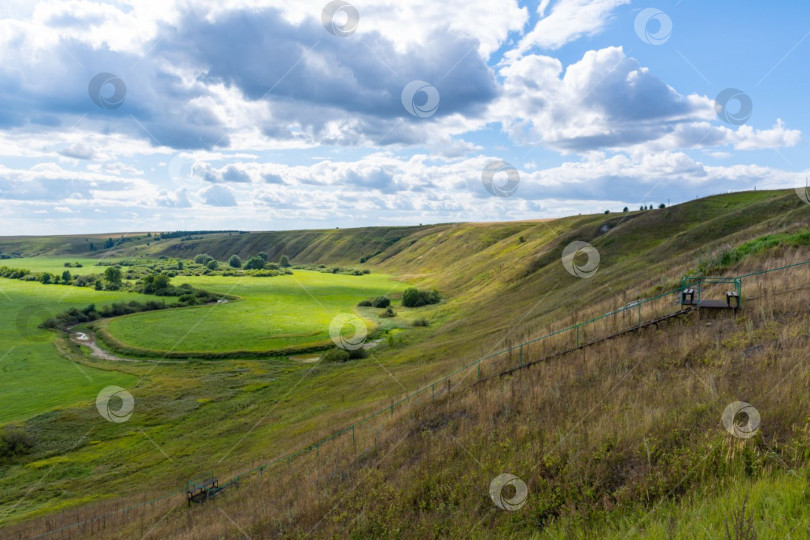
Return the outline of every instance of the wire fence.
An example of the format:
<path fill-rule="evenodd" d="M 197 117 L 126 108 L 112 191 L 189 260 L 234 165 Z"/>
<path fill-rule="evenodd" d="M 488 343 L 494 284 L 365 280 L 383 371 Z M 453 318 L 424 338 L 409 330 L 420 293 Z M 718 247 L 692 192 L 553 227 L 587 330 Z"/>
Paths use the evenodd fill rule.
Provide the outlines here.
<path fill-rule="evenodd" d="M 661 319 L 681 310 L 681 294 L 685 288 L 693 286 L 696 280 L 704 279 L 711 284 L 715 278 L 689 277 L 683 280 L 681 286 L 649 298 L 636 300 L 620 308 L 487 355 L 470 362 L 414 391 L 354 423 L 306 447 L 257 466 L 233 477 L 220 487 L 224 489 L 239 484 L 242 480 L 255 475 L 263 475 L 265 471 L 281 465 L 291 466 L 293 460 L 315 452 L 317 460 L 321 464 L 321 448 L 328 443 L 340 440 L 346 440 L 351 436 L 352 445 L 356 451 L 362 428 L 371 427 L 372 423 L 390 419 L 407 404 L 420 401 L 428 402 L 447 395 L 454 389 L 466 382 L 476 382 L 515 367 L 519 367 L 535 359 L 544 358 L 596 343 L 621 332 L 643 327 L 646 321 Z M 42 538 L 117 514 L 130 512 L 187 492 L 187 485 L 171 493 L 40 534 L 33 538 Z M 753 272 L 734 277 L 722 278 L 722 283 L 741 283 L 745 279 L 810 264 L 810 259 L 792 264 Z M 373 437 L 376 447 L 377 436 L 383 429 L 366 429 L 365 436 L 369 440 Z"/>

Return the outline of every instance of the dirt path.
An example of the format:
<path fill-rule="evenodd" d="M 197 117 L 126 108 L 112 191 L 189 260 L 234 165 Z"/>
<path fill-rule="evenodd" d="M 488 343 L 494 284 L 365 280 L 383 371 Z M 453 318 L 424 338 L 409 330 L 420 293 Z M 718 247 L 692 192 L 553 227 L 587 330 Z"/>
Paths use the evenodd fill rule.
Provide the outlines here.
<path fill-rule="evenodd" d="M 116 362 L 135 362 L 135 360 L 117 356 L 99 347 L 97 343 L 95 334 L 89 330 L 85 332 L 74 332 L 69 330 L 70 339 L 75 343 L 90 348 L 92 356 L 99 359 Z"/>

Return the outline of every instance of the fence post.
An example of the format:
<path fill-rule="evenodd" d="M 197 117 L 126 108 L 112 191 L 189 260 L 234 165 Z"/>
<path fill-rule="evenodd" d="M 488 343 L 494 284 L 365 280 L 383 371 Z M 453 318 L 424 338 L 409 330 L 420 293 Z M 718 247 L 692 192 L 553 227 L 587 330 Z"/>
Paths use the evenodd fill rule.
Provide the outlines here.
<path fill-rule="evenodd" d="M 519 357 L 520 365 L 521 367 L 523 364 L 523 346 L 521 343 L 520 348 L 520 353 Z"/>
<path fill-rule="evenodd" d="M 479 382 L 481 378 L 481 362 L 479 359 L 478 363 L 477 376 Z"/>
<path fill-rule="evenodd" d="M 434 382 L 431 386 L 432 390 L 432 399 L 435 400 L 435 384 Z"/>
<path fill-rule="evenodd" d="M 638 308 L 638 325 L 640 329 L 642 325 L 641 307 L 641 304 L 640 302 L 637 304 Z"/>
<path fill-rule="evenodd" d="M 393 403 L 390 408 L 391 417 L 393 417 L 394 407 Z"/>
<path fill-rule="evenodd" d="M 579 334 L 580 336 L 579 328 L 579 324 L 577 324 L 576 327 L 576 346 L 578 349 L 579 345 Z"/>

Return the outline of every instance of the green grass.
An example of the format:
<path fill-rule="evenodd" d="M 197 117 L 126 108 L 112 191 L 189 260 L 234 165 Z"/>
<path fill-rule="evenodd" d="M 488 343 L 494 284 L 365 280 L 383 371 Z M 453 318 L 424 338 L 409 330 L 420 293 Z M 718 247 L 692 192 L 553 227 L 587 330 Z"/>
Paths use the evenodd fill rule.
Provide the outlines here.
<path fill-rule="evenodd" d="M 211 277 L 177 277 L 172 281 L 176 284 L 188 283 L 197 288 L 239 296 L 242 300 L 225 304 L 187 309 L 137 314 L 113 319 L 106 326 L 111 335 L 125 345 L 159 351 L 195 351 L 218 352 L 238 350 L 247 351 L 266 351 L 322 343 L 329 340 L 329 325 L 333 318 L 340 313 L 352 313 L 359 300 L 401 291 L 408 285 L 381 274 L 354 276 L 296 270 L 294 274 L 265 278 Z"/>
<path fill-rule="evenodd" d="M 104 272 L 105 268 L 94 266 L 99 260 L 82 257 L 73 258 L 57 257 L 27 257 L 20 258 L 0 260 L 0 266 L 5 266 L 16 268 L 28 269 L 32 272 L 47 272 L 61 275 L 65 270 L 69 271 L 73 275 L 100 274 Z M 67 262 L 73 263 L 78 262 L 84 266 L 80 268 L 68 268 L 63 265 Z"/>
<path fill-rule="evenodd" d="M 730 479 L 724 485 L 718 484 L 677 501 L 668 500 L 650 509 L 633 512 L 610 513 L 590 522 L 562 518 L 547 528 L 535 538 L 591 538 L 595 536 L 606 539 L 649 538 L 661 539 L 726 538 L 726 525 L 734 536 L 735 515 L 740 515 L 745 502 L 745 516 L 753 520 L 754 528 L 759 538 L 806 538 L 810 533 L 810 478 L 803 478 L 801 473 L 810 474 L 810 470 L 773 473 L 758 479 L 745 477 Z"/>
<path fill-rule="evenodd" d="M 46 319 L 71 307 L 82 307 L 91 303 L 102 304 L 125 300 L 144 299 L 143 295 L 125 293 L 99 292 L 92 289 L 0 279 L 0 358 L 0 425 L 11 422 L 17 422 L 56 408 L 85 405 L 91 403 L 102 388 L 109 385 L 127 386 L 135 380 L 132 376 L 114 371 L 96 369 L 72 362 L 60 356 L 53 343 L 54 333 L 38 329 L 37 325 Z"/>

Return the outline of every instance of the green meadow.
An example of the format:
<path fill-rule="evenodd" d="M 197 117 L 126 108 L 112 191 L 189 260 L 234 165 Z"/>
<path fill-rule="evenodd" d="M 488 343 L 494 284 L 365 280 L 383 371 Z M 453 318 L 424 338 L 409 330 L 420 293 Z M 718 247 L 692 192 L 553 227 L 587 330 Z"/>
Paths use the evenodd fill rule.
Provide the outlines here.
<path fill-rule="evenodd" d="M 132 376 L 109 369 L 99 369 L 71 361 L 60 355 L 53 342 L 57 334 L 36 328 L 44 320 L 72 307 L 81 308 L 91 303 L 101 304 L 145 298 L 142 294 L 97 291 L 87 288 L 53 285 L 2 279 L 0 283 L 0 391 L 0 424 L 22 420 L 51 409 L 91 403 L 100 389 L 108 385 L 126 386 L 135 380 Z"/>
<path fill-rule="evenodd" d="M 102 324 L 116 340 L 127 346 L 156 351 L 195 351 L 218 352 L 241 350 L 248 351 L 270 351 L 305 345 L 329 343 L 329 323 L 339 313 L 352 313 L 360 300 L 401 292 L 407 285 L 380 273 L 359 276 L 295 270 L 294 274 L 263 278 L 210 276 L 179 276 L 172 281 L 178 284 L 187 283 L 195 287 L 214 292 L 237 296 L 240 300 L 218 305 L 134 314 L 109 320 Z"/>

